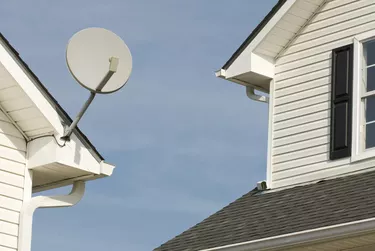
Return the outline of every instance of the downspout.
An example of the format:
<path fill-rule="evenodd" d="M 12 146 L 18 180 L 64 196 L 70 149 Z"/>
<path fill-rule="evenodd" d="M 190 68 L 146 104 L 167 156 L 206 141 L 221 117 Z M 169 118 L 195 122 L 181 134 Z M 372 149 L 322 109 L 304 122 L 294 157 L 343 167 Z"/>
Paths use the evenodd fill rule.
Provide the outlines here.
<path fill-rule="evenodd" d="M 31 251 L 32 228 L 33 214 L 37 208 L 48 208 L 69 207 L 73 206 L 79 202 L 82 198 L 84 194 L 85 190 L 85 181 L 75 181 L 73 185 L 71 192 L 67 195 L 51 196 L 38 196 L 31 198 L 30 202 L 25 202 L 21 210 L 20 215 L 19 233 L 18 242 L 18 251 Z"/>
<path fill-rule="evenodd" d="M 256 101 L 260 102 L 269 103 L 269 99 L 268 97 L 255 94 L 254 89 L 254 87 L 248 86 L 246 86 L 246 93 L 248 97 L 249 98 Z"/>
<path fill-rule="evenodd" d="M 269 103 L 269 98 L 265 96 L 255 94 L 255 88 L 252 84 L 233 78 L 226 78 L 224 69 L 221 69 L 215 72 L 216 77 L 222 78 L 238 84 L 242 85 L 246 87 L 246 91 L 247 97 L 255 101 L 267 103 Z"/>

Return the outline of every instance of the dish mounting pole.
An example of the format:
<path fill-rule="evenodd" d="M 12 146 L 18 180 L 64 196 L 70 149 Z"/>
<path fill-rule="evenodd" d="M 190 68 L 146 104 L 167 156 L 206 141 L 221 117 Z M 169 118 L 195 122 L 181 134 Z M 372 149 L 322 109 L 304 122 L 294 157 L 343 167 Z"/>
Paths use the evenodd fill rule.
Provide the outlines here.
<path fill-rule="evenodd" d="M 113 57 L 112 56 L 109 60 L 110 64 L 109 65 L 109 70 L 102 80 L 99 84 L 95 91 L 91 91 L 90 95 L 88 99 L 83 106 L 69 127 L 65 130 L 64 134 L 61 138 L 61 139 L 68 142 L 73 131 L 77 126 L 78 122 L 79 122 L 90 105 L 94 99 L 97 93 L 101 91 L 113 75 L 117 70 L 119 62 L 119 58 Z"/>

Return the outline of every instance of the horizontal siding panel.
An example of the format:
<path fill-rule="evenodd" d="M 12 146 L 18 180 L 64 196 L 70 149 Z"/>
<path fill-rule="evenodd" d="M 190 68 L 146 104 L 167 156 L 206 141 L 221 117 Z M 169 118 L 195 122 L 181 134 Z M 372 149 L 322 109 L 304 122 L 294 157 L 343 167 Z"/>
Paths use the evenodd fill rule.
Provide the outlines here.
<path fill-rule="evenodd" d="M 24 177 L 19 175 L 3 171 L 0 171 L 0 182 L 14 186 L 18 187 L 23 188 L 24 181 Z"/>
<path fill-rule="evenodd" d="M 319 154 L 326 153 L 329 151 L 329 147 L 327 143 L 326 145 L 316 146 L 317 147 L 312 147 L 305 149 L 284 154 L 274 156 L 273 158 L 273 162 L 276 166 L 277 163 L 281 163 L 292 162 L 299 159 L 311 156 L 315 156 Z"/>
<path fill-rule="evenodd" d="M 330 124 L 330 120 L 328 119 L 323 119 L 323 120 L 312 122 L 311 123 L 298 126 L 292 127 L 278 131 L 275 131 L 274 134 L 274 139 L 276 139 L 284 137 L 289 137 L 289 136 L 298 134 L 317 129 L 328 127 Z"/>
<path fill-rule="evenodd" d="M 325 102 L 327 102 L 327 100 L 330 100 L 330 93 L 325 93 L 320 95 L 311 97 L 312 98 L 307 98 L 303 100 L 297 100 L 299 101 L 289 103 L 274 107 L 275 114 L 278 114 L 295 110 Z"/>
<path fill-rule="evenodd" d="M 0 145 L 5 146 L 9 148 L 15 149 L 21 151 L 26 152 L 26 142 L 25 140 L 18 137 L 15 137 L 10 135 L 6 135 L 2 133 L 0 133 Z"/>
<path fill-rule="evenodd" d="M 303 76 L 300 76 L 295 78 L 282 81 L 276 81 L 276 90 L 289 87 L 296 86 L 300 84 L 305 83 L 319 79 L 325 77 L 329 77 L 331 73 L 331 69 L 324 69 L 319 71 L 310 73 Z"/>
<path fill-rule="evenodd" d="M 7 184 L 1 183 L 0 184 L 0 194 L 11 198 L 22 200 L 23 196 L 23 189 L 21 188 L 12 186 Z"/>
<path fill-rule="evenodd" d="M 373 6 L 371 6 L 367 8 L 354 9 L 353 11 L 341 14 L 332 18 L 323 20 L 319 22 L 314 22 L 307 26 L 301 34 L 300 36 L 301 36 L 313 33 L 315 31 L 325 29 L 345 22 L 363 16 L 365 16 L 372 13 L 373 11 Z M 371 5 L 373 4 L 373 0 L 366 0 L 367 4 L 365 6 Z"/>
<path fill-rule="evenodd" d="M 288 71 L 293 70 L 297 68 L 303 67 L 314 64 L 331 59 L 331 51 L 327 51 L 307 58 L 301 59 L 283 64 L 278 64 L 275 70 L 275 73 L 278 74 Z"/>
<path fill-rule="evenodd" d="M 11 223 L 18 224 L 19 222 L 19 213 L 17 212 L 6 209 L 0 207 L 0 219 L 1 221 L 5 221 Z"/>
<path fill-rule="evenodd" d="M 324 85 L 316 88 L 310 89 L 297 93 L 278 98 L 275 98 L 275 105 L 278 106 L 294 102 L 301 100 L 303 100 L 318 96 L 329 92 L 331 87 L 329 86 L 331 85 Z"/>
<path fill-rule="evenodd" d="M 303 43 L 297 44 L 290 46 L 285 55 L 292 54 L 299 52 L 305 52 L 305 50 L 309 49 L 314 46 L 318 47 L 323 44 L 328 44 L 332 42 L 337 40 L 339 41 L 344 38 L 350 37 L 351 40 L 354 35 L 358 34 L 371 30 L 375 28 L 375 21 L 359 25 L 351 29 L 341 31 L 328 35 L 311 40 L 308 41 Z"/>
<path fill-rule="evenodd" d="M 321 171 L 325 169 L 330 169 L 341 166 L 349 166 L 350 159 L 346 158 L 346 159 L 337 160 L 333 162 L 329 162 L 329 161 L 321 163 L 310 165 L 284 170 L 274 172 L 274 179 L 277 180 L 281 180 L 285 179 L 294 178 L 298 176 L 312 173 Z"/>
<path fill-rule="evenodd" d="M 0 222 L 0 233 L 5 234 L 16 236 L 18 235 L 18 226 L 17 224 L 1 221 Z"/>
<path fill-rule="evenodd" d="M 283 64 L 299 60 L 306 59 L 306 60 L 309 58 L 318 54 L 332 51 L 332 49 L 341 47 L 352 43 L 354 41 L 353 40 L 352 36 L 347 35 L 349 36 L 344 39 L 343 39 L 336 41 L 331 42 L 323 45 L 317 44 L 316 47 L 312 47 L 303 51 L 298 53 L 296 52 L 291 54 L 287 54 L 282 57 L 279 58 L 277 62 L 280 64 Z"/>
<path fill-rule="evenodd" d="M 303 158 L 302 158 L 292 161 L 276 164 L 273 165 L 274 172 L 275 171 L 290 169 L 313 164 L 320 163 L 323 165 L 322 162 L 326 162 L 329 158 L 329 157 L 328 153 L 322 153 L 324 154 L 315 155 Z"/>
<path fill-rule="evenodd" d="M 325 102 L 310 106 L 303 108 L 297 109 L 287 112 L 279 114 L 274 116 L 274 122 L 276 125 L 276 123 L 292 119 L 303 116 L 305 116 L 309 115 L 323 111 L 329 110 L 330 108 L 330 102 L 326 101 L 328 102 Z"/>
<path fill-rule="evenodd" d="M 362 0 L 358 1 L 354 0 L 340 0 L 338 1 L 328 2 L 322 9 L 320 13 L 314 19 L 314 23 L 317 22 L 327 19 L 333 20 L 334 19 L 343 14 L 354 11 L 354 10 L 364 8 L 373 3 L 373 0 Z M 351 4 L 346 4 L 349 3 Z"/>
<path fill-rule="evenodd" d="M 290 95 L 296 94 L 302 92 L 303 92 L 320 87 L 327 85 L 329 85 L 331 80 L 330 77 L 324 77 L 322 78 L 307 82 L 294 86 L 287 88 L 285 88 L 275 91 L 275 97 L 276 99 Z"/>
<path fill-rule="evenodd" d="M 282 138 L 274 140 L 274 151 L 275 151 L 277 147 L 285 146 L 287 147 L 292 144 L 305 141 L 316 138 L 325 136 L 329 136 L 330 131 L 330 127 L 323 127 L 325 128 L 320 128 L 315 130 L 309 131 L 292 136 Z"/>
<path fill-rule="evenodd" d="M 289 153 L 312 147 L 328 144 L 329 142 L 329 136 L 327 135 L 322 137 L 316 138 L 314 138 L 300 142 L 296 143 L 291 143 L 287 145 L 281 146 L 283 147 L 278 147 L 274 148 L 273 153 L 274 157 L 276 155 L 286 154 L 284 153 Z"/>
<path fill-rule="evenodd" d="M 314 172 L 309 172 L 304 174 L 297 177 L 292 177 L 287 179 L 283 179 L 275 181 L 274 185 L 281 186 L 289 186 L 293 184 L 299 184 L 309 182 L 316 182 L 320 180 L 325 179 L 337 178 L 337 176 L 348 175 L 363 172 L 371 171 L 375 170 L 375 164 L 372 159 L 372 161 L 359 164 L 349 165 L 336 165 L 330 168 L 325 168 L 321 170 Z"/>
<path fill-rule="evenodd" d="M 20 211 L 22 206 L 22 201 L 18 199 L 11 198 L 3 196 L 0 193 L 0 206 L 3 208 L 15 211 Z"/>
<path fill-rule="evenodd" d="M 26 161 L 26 154 L 24 151 L 20 151 L 6 147 L 0 145 L 0 158 L 3 158 L 21 163 L 25 163 Z"/>
<path fill-rule="evenodd" d="M 325 110 L 327 111 L 321 111 L 321 112 L 308 115 L 280 122 L 274 124 L 274 130 L 277 131 L 301 125 L 304 125 L 312 122 L 330 118 L 330 110 Z"/>
<path fill-rule="evenodd" d="M 351 17 L 343 17 L 343 21 L 345 21 L 346 22 L 341 22 L 335 25 L 331 25 L 321 30 L 317 30 L 306 34 L 302 34 L 295 40 L 295 44 L 300 44 L 304 43 L 309 42 L 312 40 L 327 36 L 333 34 L 337 33 L 339 31 L 343 31 L 360 25 L 361 24 L 372 22 L 375 18 L 374 19 L 375 13 L 374 15 L 375 9 L 375 5 L 371 5 L 372 9 L 365 9 L 365 13 L 358 13 L 361 15 L 365 15 L 354 19 L 347 19 L 355 17 L 353 13 L 349 13 Z"/>
<path fill-rule="evenodd" d="M 20 163 L 5 159 L 0 158 L 0 170 L 6 171 L 12 173 L 20 175 L 24 175 L 25 171 L 25 164 Z"/>
<path fill-rule="evenodd" d="M 280 81 L 287 79 L 295 78 L 296 77 L 305 75 L 309 73 L 325 69 L 329 68 L 331 66 L 331 62 L 330 60 L 326 60 L 324 61 L 315 63 L 292 70 L 281 73 L 276 74 L 275 79 L 277 82 Z"/>
<path fill-rule="evenodd" d="M 0 246 L 0 251 L 17 251 L 17 249 L 16 249 L 5 247 Z"/>
<path fill-rule="evenodd" d="M 18 238 L 17 237 L 4 234 L 0 233 L 0 244 L 3 246 L 13 248 L 17 248 L 17 242 Z"/>

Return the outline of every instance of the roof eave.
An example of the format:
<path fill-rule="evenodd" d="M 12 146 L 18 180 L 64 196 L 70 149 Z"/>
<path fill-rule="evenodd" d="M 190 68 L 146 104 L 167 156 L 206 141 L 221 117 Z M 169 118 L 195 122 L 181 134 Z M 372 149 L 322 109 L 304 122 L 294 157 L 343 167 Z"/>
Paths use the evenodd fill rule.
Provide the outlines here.
<path fill-rule="evenodd" d="M 45 98 L 56 111 L 61 119 L 63 123 L 69 126 L 72 122 L 72 119 L 70 117 L 60 105 L 55 98 L 51 95 L 47 89 L 29 67 L 22 59 L 17 51 L 2 34 L 0 31 L 0 40 L 4 42 L 5 47 L 9 53 L 19 65 L 27 74 L 30 78 L 36 87 Z M 101 155 L 83 132 L 77 127 L 74 131 L 75 135 L 84 143 L 87 148 L 98 161 L 99 162 L 104 160 L 103 156 Z"/>
<path fill-rule="evenodd" d="M 278 248 L 287 248 L 293 246 L 309 245 L 310 244 L 324 241 L 325 242 L 356 235 L 374 232 L 375 226 L 375 217 L 363 220 L 357 221 L 325 227 L 288 234 L 267 238 L 225 246 L 201 250 L 202 251 L 238 251 L 249 250 L 247 251 L 256 250 L 266 250 Z"/>
<path fill-rule="evenodd" d="M 226 70 L 231 66 L 231 65 L 237 58 L 247 47 L 262 30 L 280 9 L 288 0 L 279 0 L 277 3 L 261 22 L 252 32 L 240 46 L 230 58 L 223 66 L 221 69 Z"/>

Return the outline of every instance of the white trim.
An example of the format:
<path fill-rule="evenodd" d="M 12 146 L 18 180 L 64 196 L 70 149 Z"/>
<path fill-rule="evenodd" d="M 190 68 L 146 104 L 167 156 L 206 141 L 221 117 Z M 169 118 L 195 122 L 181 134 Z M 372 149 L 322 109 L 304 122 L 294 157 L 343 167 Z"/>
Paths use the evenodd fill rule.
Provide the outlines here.
<path fill-rule="evenodd" d="M 318 13 L 320 13 L 323 8 L 330 0 L 323 0 L 321 4 L 320 4 L 306 21 L 299 29 L 291 39 L 289 39 L 288 43 L 281 49 L 275 57 L 275 61 L 277 61 L 280 57 L 284 55 L 284 54 L 287 50 L 296 40 L 300 35 L 306 28 L 308 26 Z"/>
<path fill-rule="evenodd" d="M 14 58 L 12 52 L 9 51 L 6 45 L 5 46 L 0 38 L 0 60 L 3 65 L 6 69 L 12 76 L 22 89 L 29 97 L 35 105 L 42 113 L 54 129 L 61 136 L 63 132 L 63 127 L 61 123 L 60 119 L 56 111 L 34 84 L 32 78 L 24 68 L 19 64 L 17 59 Z"/>
<path fill-rule="evenodd" d="M 324 227 L 288 234 L 251 241 L 224 246 L 201 250 L 202 251 L 252 251 L 267 250 L 277 248 L 286 248 L 297 245 L 307 245 L 312 243 L 329 241 L 356 235 L 363 234 L 375 231 L 375 218 L 368 219 Z"/>
<path fill-rule="evenodd" d="M 361 90 L 360 82 L 361 60 L 361 44 L 358 38 L 354 38 L 353 43 L 354 43 L 353 60 L 353 68 L 354 66 L 353 73 L 353 94 L 352 117 L 352 147 L 351 160 L 352 162 L 357 161 L 357 158 L 360 151 L 360 126 L 361 96 L 360 98 Z"/>
<path fill-rule="evenodd" d="M 24 202 L 22 209 L 20 213 L 20 217 L 18 247 L 18 251 L 31 251 L 32 227 L 32 223 L 34 211 L 38 208 L 48 208 L 65 207 L 69 207 L 73 206 L 79 202 L 82 198 L 84 194 L 85 190 L 85 183 L 82 181 L 78 181 L 73 184 L 72 192 L 68 195 L 52 196 L 40 196 L 34 197 L 27 202 Z"/>
<path fill-rule="evenodd" d="M 297 0 L 290 0 L 285 2 L 283 6 L 279 9 L 269 21 L 258 34 L 252 41 L 248 46 L 252 52 L 260 43 L 261 43 L 268 34 L 276 25 L 283 17 L 289 10 Z"/>
<path fill-rule="evenodd" d="M 362 95 L 362 98 L 367 98 L 368 97 L 375 96 L 375 90 L 367 92 Z"/>
<path fill-rule="evenodd" d="M 268 188 L 272 188 L 272 171 L 273 173 L 272 164 L 272 159 L 273 139 L 273 110 L 275 95 L 275 87 L 274 89 L 275 84 L 275 80 L 274 79 L 270 81 L 269 102 L 268 123 L 268 136 L 267 157 L 267 186 Z"/>
<path fill-rule="evenodd" d="M 362 124 L 363 120 L 363 108 L 362 99 L 374 95 L 375 91 L 372 91 L 364 93 L 362 85 L 362 65 L 363 43 L 371 39 L 375 38 L 375 30 L 373 30 L 357 36 L 353 40 L 354 45 L 353 60 L 354 61 L 353 68 L 353 97 L 352 120 L 352 143 L 351 162 L 356 162 L 375 157 L 375 149 L 364 149 L 362 146 L 365 139 L 363 132 Z"/>

